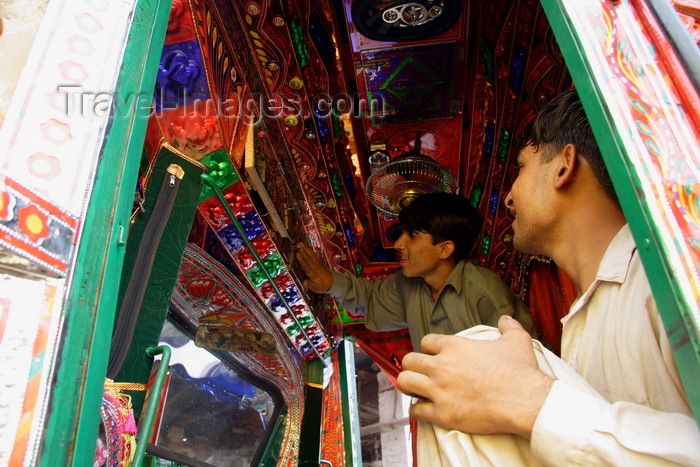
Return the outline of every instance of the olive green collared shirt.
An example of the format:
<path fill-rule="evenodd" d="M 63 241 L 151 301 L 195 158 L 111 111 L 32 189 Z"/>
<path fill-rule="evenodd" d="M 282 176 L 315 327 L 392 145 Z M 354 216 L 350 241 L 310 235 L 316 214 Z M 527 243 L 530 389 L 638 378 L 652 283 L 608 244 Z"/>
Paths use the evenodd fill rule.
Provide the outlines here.
<path fill-rule="evenodd" d="M 341 273 L 333 272 L 334 282 L 328 293 L 335 297 L 339 304 L 351 312 L 365 315 L 365 326 L 372 331 L 386 331 L 408 328 L 414 350 L 419 351 L 422 337 L 430 333 L 453 334 L 476 325 L 482 324 L 496 327 L 500 315 L 508 315 L 518 320 L 534 336 L 534 326 L 529 310 L 507 285 L 492 271 L 465 261 L 459 261 L 438 293 L 437 299 L 433 301 L 429 287 L 422 278 L 408 278 L 399 272 L 380 280 L 372 281 L 357 277 L 348 271 Z"/>

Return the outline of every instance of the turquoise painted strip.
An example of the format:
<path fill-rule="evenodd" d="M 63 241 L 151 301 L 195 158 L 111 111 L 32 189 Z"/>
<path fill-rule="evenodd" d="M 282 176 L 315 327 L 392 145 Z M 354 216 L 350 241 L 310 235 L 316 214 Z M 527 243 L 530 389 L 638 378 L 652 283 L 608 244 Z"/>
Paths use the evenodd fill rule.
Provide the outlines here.
<path fill-rule="evenodd" d="M 35 356 L 34 356 L 31 362 L 30 367 L 29 375 L 28 379 L 31 379 L 42 372 L 44 367 L 45 353 L 46 352 L 42 352 Z"/>

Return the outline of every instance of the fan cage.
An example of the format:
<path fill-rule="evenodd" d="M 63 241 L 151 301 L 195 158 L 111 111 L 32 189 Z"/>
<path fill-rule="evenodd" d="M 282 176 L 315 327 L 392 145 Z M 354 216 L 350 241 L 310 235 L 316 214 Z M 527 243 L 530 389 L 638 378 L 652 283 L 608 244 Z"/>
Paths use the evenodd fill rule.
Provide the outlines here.
<path fill-rule="evenodd" d="M 382 213 L 394 217 L 414 199 L 422 194 L 435 192 L 458 193 L 458 185 L 453 173 L 427 156 L 416 154 L 395 159 L 374 171 L 367 180 L 365 188 L 366 194 L 373 206 Z"/>

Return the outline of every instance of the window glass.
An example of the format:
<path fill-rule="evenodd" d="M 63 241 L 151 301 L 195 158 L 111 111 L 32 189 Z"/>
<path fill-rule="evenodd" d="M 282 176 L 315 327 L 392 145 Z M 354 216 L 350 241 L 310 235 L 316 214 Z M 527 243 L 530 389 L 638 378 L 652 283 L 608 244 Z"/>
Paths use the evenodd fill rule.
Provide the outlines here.
<path fill-rule="evenodd" d="M 266 441 L 268 428 L 275 409 L 273 399 L 269 394 L 242 377 L 207 350 L 195 346 L 193 341 L 172 324 L 166 321 L 159 342 L 172 348 L 170 375 L 159 422 L 156 427 L 155 454 L 159 457 L 186 463 L 191 459 L 190 465 L 237 466 L 251 465 L 260 443 Z"/>

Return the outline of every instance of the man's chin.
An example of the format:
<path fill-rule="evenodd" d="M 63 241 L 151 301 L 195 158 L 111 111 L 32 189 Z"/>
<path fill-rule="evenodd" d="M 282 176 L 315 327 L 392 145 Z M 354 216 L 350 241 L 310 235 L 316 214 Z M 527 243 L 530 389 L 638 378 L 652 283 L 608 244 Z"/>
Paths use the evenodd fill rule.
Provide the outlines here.
<path fill-rule="evenodd" d="M 541 253 L 533 245 L 529 244 L 521 238 L 521 239 L 514 235 L 513 240 L 513 246 L 520 252 L 525 254 L 534 255 L 540 255 Z"/>

